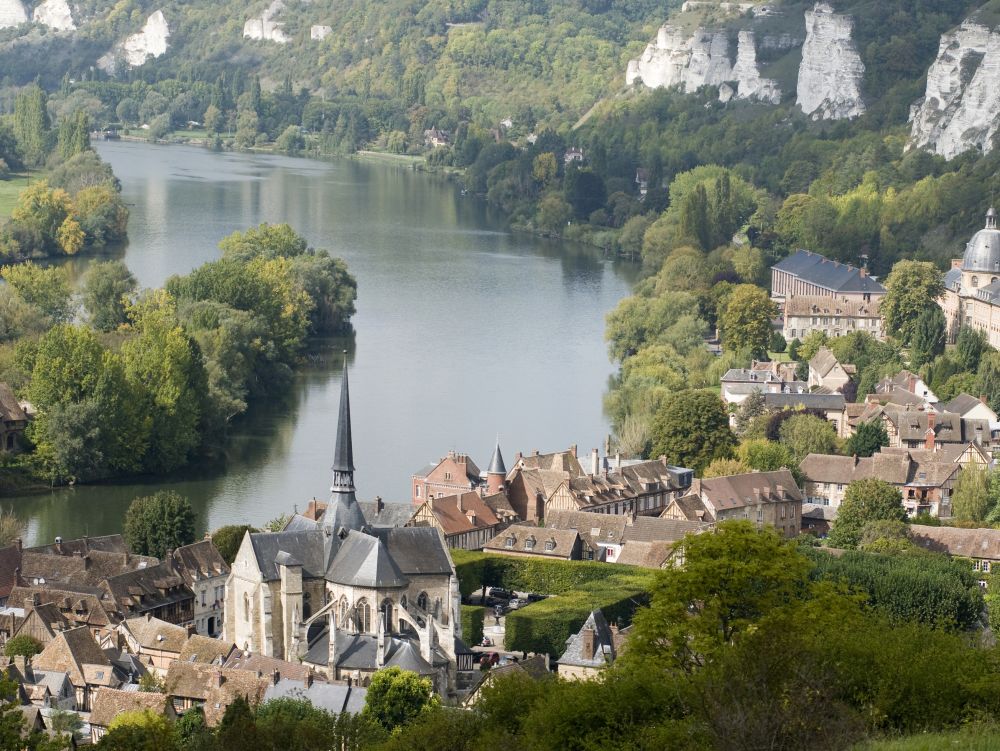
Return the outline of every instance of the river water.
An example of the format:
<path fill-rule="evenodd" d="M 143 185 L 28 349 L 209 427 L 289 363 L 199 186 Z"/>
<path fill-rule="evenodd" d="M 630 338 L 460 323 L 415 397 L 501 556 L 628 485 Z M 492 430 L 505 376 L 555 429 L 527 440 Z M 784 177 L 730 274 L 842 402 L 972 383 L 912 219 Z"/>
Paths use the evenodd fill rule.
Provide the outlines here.
<path fill-rule="evenodd" d="M 604 315 L 628 292 L 637 272 L 631 265 L 605 260 L 595 249 L 515 234 L 480 201 L 462 195 L 454 183 L 401 166 L 352 160 L 323 162 L 282 157 L 211 152 L 193 147 L 101 142 L 97 150 L 113 167 L 131 209 L 128 247 L 110 255 L 123 258 L 142 286 L 151 287 L 219 256 L 216 243 L 230 232 L 263 222 L 288 222 L 311 243 L 344 258 L 359 284 L 354 339 L 314 341 L 290 393 L 255 405 L 232 428 L 224 459 L 170 477 L 63 489 L 3 501 L 28 521 L 29 543 L 121 531 L 123 513 L 133 497 L 169 487 L 192 499 L 201 532 L 232 523 L 260 524 L 328 492 L 344 347 L 349 349 L 356 482 L 361 499 L 381 495 L 387 502 L 409 502 L 410 474 L 450 450 L 468 453 L 484 469 L 498 435 L 509 465 L 516 451 L 559 450 L 577 443 L 582 451 L 601 445 L 608 429 L 601 402 L 611 370 L 603 340 Z M 72 259 L 71 272 L 81 274 L 89 259 Z"/>

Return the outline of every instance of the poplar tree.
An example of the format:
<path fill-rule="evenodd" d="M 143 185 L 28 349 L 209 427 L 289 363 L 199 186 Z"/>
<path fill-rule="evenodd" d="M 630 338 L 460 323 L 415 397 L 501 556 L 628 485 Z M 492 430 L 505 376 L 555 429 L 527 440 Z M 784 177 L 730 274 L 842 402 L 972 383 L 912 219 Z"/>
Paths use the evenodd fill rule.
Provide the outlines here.
<path fill-rule="evenodd" d="M 49 149 L 51 141 L 50 123 L 47 111 L 45 92 L 36 84 L 32 84 L 21 91 L 15 99 L 14 116 L 14 135 L 25 163 L 30 166 L 37 166 L 43 163 Z"/>

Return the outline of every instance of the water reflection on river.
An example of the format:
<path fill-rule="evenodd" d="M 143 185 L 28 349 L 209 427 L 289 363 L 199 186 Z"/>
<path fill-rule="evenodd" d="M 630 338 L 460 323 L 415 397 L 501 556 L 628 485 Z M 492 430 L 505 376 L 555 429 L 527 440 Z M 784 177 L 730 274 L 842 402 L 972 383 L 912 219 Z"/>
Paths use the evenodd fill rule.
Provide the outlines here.
<path fill-rule="evenodd" d="M 155 286 L 218 256 L 217 241 L 231 232 L 264 221 L 290 223 L 312 243 L 345 258 L 359 285 L 354 341 L 315 341 L 289 395 L 259 404 L 234 425 L 224 459 L 171 478 L 74 488 L 14 500 L 15 509 L 29 519 L 30 541 L 120 531 L 122 515 L 132 497 L 166 486 L 192 498 L 203 530 L 234 522 L 261 523 L 327 492 L 341 370 L 341 349 L 350 347 L 355 453 L 360 496 L 407 502 L 410 473 L 450 449 L 465 451 L 484 465 L 498 433 L 505 451 L 598 446 L 608 429 L 600 403 L 611 370 L 602 337 L 604 316 L 628 291 L 636 269 L 605 260 L 595 250 L 506 232 L 501 218 L 445 180 L 397 166 L 345 160 L 329 163 L 279 157 L 213 153 L 195 148 L 103 142 L 98 149 L 122 181 L 124 199 L 131 205 L 130 244 L 112 255 L 123 258 L 143 286 Z M 82 273 L 89 259 L 72 259 L 73 275 Z"/>

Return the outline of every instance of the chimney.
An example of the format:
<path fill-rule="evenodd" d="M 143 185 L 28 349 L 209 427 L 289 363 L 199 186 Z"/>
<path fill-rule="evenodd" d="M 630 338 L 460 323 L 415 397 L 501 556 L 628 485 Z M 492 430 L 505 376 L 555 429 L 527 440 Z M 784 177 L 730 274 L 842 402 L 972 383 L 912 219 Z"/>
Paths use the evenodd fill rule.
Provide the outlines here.
<path fill-rule="evenodd" d="M 278 669 L 274 669 L 272 672 L 272 681 L 273 685 L 277 685 L 280 680 L 280 673 Z"/>
<path fill-rule="evenodd" d="M 37 592 L 33 592 L 25 598 L 25 609 L 31 609 L 35 606 L 39 604 L 39 595 Z"/>
<path fill-rule="evenodd" d="M 304 683 L 307 689 L 311 687 L 313 683 L 314 677 L 313 672 L 311 666 L 307 672 Z"/>
<path fill-rule="evenodd" d="M 907 381 L 907 390 L 911 393 L 916 394 L 916 381 L 917 379 L 915 374 L 909 373 Z"/>
<path fill-rule="evenodd" d="M 152 617 L 152 613 L 151 612 L 147 612 L 145 615 L 146 621 L 148 622 L 150 621 Z"/>
<path fill-rule="evenodd" d="M 531 455 L 531 456 L 535 457 L 539 456 L 539 450 L 537 449 L 533 449 Z"/>
<path fill-rule="evenodd" d="M 464 513 L 463 497 L 460 492 L 456 497 L 456 503 L 458 511 Z"/>
<path fill-rule="evenodd" d="M 90 570 L 91 566 L 91 560 L 89 554 L 83 557 L 84 564 L 84 569 L 85 571 Z"/>
<path fill-rule="evenodd" d="M 473 527 L 476 525 L 477 517 L 475 511 L 469 510 L 466 515 L 470 523 Z"/>
<path fill-rule="evenodd" d="M 376 509 L 377 513 L 381 513 L 384 509 L 384 503 L 382 497 L 377 495 L 374 500 L 375 500 Z"/>
<path fill-rule="evenodd" d="M 582 646 L 583 658 L 588 660 L 593 659 L 595 650 L 595 631 L 591 628 L 587 628 L 582 631 Z"/>
<path fill-rule="evenodd" d="M 931 450 L 935 450 L 935 413 L 932 411 L 927 411 L 927 429 L 925 433 L 925 449 Z"/>
<path fill-rule="evenodd" d="M 214 674 L 214 680 L 216 687 L 221 687 L 224 682 L 224 678 L 221 670 L 217 669 Z"/>
<path fill-rule="evenodd" d="M 597 448 L 593 448 L 591 454 L 591 469 L 590 474 L 593 476 L 597 476 L 600 470 L 599 459 L 599 452 Z"/>
<path fill-rule="evenodd" d="M 575 457 L 579 456 L 578 455 L 577 448 L 577 444 L 571 444 L 569 450 L 571 454 Z"/>

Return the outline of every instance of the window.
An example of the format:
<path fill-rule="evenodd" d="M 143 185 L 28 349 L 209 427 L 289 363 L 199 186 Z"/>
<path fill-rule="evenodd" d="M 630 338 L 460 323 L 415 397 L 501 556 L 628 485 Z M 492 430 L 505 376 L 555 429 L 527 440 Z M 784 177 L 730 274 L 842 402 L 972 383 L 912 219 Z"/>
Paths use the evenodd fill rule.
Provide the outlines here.
<path fill-rule="evenodd" d="M 393 604 L 390 598 L 385 598 L 382 603 L 381 611 L 384 617 L 385 628 L 388 633 L 392 633 L 393 629 Z"/>
<path fill-rule="evenodd" d="M 971 281 L 972 286 L 974 287 L 978 287 L 978 282 L 979 284 L 978 277 L 976 276 L 972 276 Z"/>
<path fill-rule="evenodd" d="M 424 591 L 419 594 L 417 600 L 417 607 L 423 611 L 427 611 L 428 609 L 429 602 L 427 593 Z"/>
<path fill-rule="evenodd" d="M 556 543 L 554 539 L 551 539 L 545 542 L 545 551 L 552 551 L 556 548 Z M 591 556 L 592 558 L 592 553 Z"/>
<path fill-rule="evenodd" d="M 200 592 L 201 596 L 201 606 L 204 607 L 207 605 L 207 590 L 203 588 Z"/>
<path fill-rule="evenodd" d="M 415 487 L 415 497 L 418 498 L 421 496 L 421 489 L 419 485 L 418 485 L 416 486 Z"/>
<path fill-rule="evenodd" d="M 356 612 L 357 628 L 360 633 L 366 633 L 371 632 L 371 609 L 366 599 L 360 599 L 355 608 Z"/>
<path fill-rule="evenodd" d="M 340 602 L 340 626 L 346 628 L 349 624 L 349 607 L 346 598 L 342 598 Z"/>
<path fill-rule="evenodd" d="M 248 593 L 244 593 L 244 620 L 248 622 L 251 618 L 250 609 L 250 601 Z"/>
<path fill-rule="evenodd" d="M 444 477 L 446 481 L 450 481 L 452 478 L 452 476 L 450 472 L 445 472 Z"/>
<path fill-rule="evenodd" d="M 535 538 L 530 536 L 524 540 L 524 550 L 532 550 L 535 545 Z"/>
<path fill-rule="evenodd" d="M 516 542 L 516 538 L 512 535 L 511 535 L 506 538 L 505 543 L 506 548 L 513 548 Z"/>
<path fill-rule="evenodd" d="M 990 571 L 991 565 L 989 561 L 984 560 L 983 562 L 982 560 L 982 567 L 981 567 L 984 572 L 988 572 Z"/>

